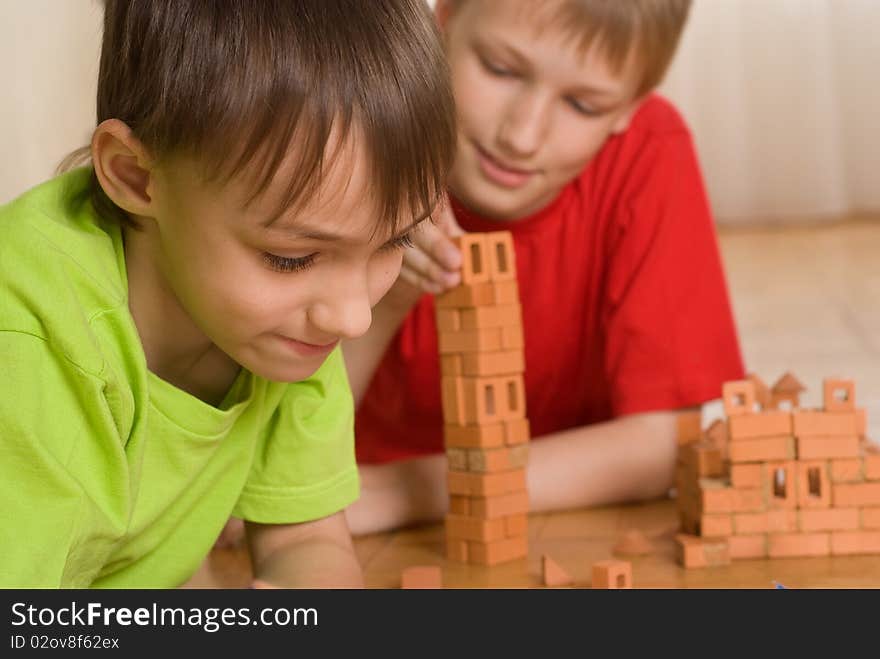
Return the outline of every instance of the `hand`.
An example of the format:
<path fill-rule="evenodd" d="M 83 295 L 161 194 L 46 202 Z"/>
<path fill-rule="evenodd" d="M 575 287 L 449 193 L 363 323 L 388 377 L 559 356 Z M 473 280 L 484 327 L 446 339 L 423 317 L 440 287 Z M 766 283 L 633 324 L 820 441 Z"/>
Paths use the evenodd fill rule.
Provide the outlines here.
<path fill-rule="evenodd" d="M 414 246 L 405 250 L 400 276 L 385 298 L 388 303 L 397 304 L 410 308 L 424 293 L 439 294 L 460 284 L 462 259 L 461 253 L 451 239 L 465 233 L 457 223 L 448 201 L 445 196 L 429 222 L 423 223 L 413 235 Z"/>

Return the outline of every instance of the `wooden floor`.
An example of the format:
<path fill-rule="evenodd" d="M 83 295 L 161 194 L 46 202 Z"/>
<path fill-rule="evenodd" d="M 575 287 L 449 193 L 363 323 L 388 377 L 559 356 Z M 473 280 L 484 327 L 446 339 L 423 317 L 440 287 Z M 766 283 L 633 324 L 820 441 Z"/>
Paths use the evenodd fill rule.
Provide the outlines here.
<path fill-rule="evenodd" d="M 809 388 L 803 398 L 804 405 L 819 405 L 822 377 L 837 375 L 856 379 L 858 404 L 868 408 L 869 437 L 880 438 L 880 248 L 880 223 L 853 221 L 832 226 L 721 231 L 720 241 L 747 367 L 770 383 L 789 369 Z M 442 526 L 438 525 L 358 538 L 355 543 L 369 587 L 399 588 L 401 569 L 410 565 L 442 565 L 446 587 L 539 587 L 541 554 L 548 553 L 576 578 L 576 586 L 589 587 L 591 563 L 611 557 L 611 547 L 622 532 L 635 527 L 653 539 L 656 553 L 633 560 L 633 581 L 636 588 L 771 588 L 774 580 L 790 588 L 880 587 L 880 556 L 737 561 L 728 567 L 685 571 L 673 561 L 673 535 L 676 524 L 674 502 L 664 502 L 531 516 L 529 558 L 492 568 L 454 564 L 444 559 Z M 250 569 L 243 550 L 214 550 L 206 570 L 192 585 L 246 586 Z M 707 405 L 703 419 L 721 415 L 720 404 Z"/>
<path fill-rule="evenodd" d="M 732 230 L 720 232 L 720 241 L 747 369 L 757 372 L 769 385 L 786 370 L 791 370 L 808 389 L 801 401 L 808 406 L 821 405 L 821 381 L 823 377 L 837 375 L 856 379 L 858 405 L 867 407 L 869 436 L 880 441 L 880 221 L 852 221 L 839 224 L 798 228 Z M 707 406 L 707 416 L 720 415 L 720 406 Z"/>

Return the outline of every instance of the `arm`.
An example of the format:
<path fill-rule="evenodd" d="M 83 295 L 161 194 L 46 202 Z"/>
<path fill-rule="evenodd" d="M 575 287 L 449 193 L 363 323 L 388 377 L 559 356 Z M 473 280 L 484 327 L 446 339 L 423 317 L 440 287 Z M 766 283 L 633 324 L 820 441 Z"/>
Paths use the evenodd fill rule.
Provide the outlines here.
<path fill-rule="evenodd" d="M 676 410 L 630 415 L 606 422 L 571 429 L 549 435 L 531 443 L 528 466 L 528 484 L 531 512 L 542 512 L 656 498 L 662 496 L 672 487 L 677 450 Z M 386 530 L 417 522 L 438 520 L 446 513 L 448 502 L 446 483 L 447 463 L 444 454 L 376 466 L 361 466 L 362 496 L 346 512 L 352 532 L 356 535 Z"/>
<path fill-rule="evenodd" d="M 256 587 L 308 588 L 363 588 L 362 571 L 354 551 L 344 515 L 340 512 L 325 518 L 300 524 L 273 525 L 246 522 L 248 546 L 254 570 Z"/>

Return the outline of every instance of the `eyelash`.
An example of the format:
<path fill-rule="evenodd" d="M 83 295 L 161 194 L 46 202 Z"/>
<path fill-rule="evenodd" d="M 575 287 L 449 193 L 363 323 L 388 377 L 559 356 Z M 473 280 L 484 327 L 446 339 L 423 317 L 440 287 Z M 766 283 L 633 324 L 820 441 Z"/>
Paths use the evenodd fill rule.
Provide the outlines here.
<path fill-rule="evenodd" d="M 512 71 L 498 66 L 485 59 L 481 59 L 483 67 L 491 74 L 500 77 L 514 77 L 517 75 Z"/>
<path fill-rule="evenodd" d="M 568 99 L 567 101 L 570 107 L 576 112 L 584 116 L 589 117 L 593 117 L 600 116 L 601 112 L 581 105 L 576 101 L 572 99 Z"/>
<path fill-rule="evenodd" d="M 264 252 L 262 257 L 270 268 L 278 272 L 287 273 L 306 270 L 314 263 L 316 254 L 311 254 L 304 257 L 295 257 L 297 258 L 279 256 L 268 252 Z"/>
<path fill-rule="evenodd" d="M 303 271 L 312 266 L 316 258 L 317 254 L 311 254 L 304 257 L 285 257 L 266 252 L 263 252 L 263 259 L 270 268 L 278 272 L 287 273 Z M 396 239 L 381 248 L 385 251 L 391 251 L 415 246 L 410 232 Z"/>

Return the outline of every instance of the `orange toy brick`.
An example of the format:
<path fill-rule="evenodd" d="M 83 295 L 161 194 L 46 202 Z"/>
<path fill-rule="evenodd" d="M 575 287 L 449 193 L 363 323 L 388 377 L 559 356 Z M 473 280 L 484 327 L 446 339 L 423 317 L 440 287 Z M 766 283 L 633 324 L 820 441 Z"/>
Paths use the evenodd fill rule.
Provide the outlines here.
<path fill-rule="evenodd" d="M 797 510 L 774 510 L 763 512 L 734 514 L 733 519 L 734 535 L 745 535 L 795 532 L 799 530 Z"/>
<path fill-rule="evenodd" d="M 573 584 L 573 580 L 571 576 L 548 555 L 544 554 L 542 557 L 542 579 L 544 586 L 551 587 L 555 587 L 568 586 Z"/>
<path fill-rule="evenodd" d="M 680 412 L 676 415 L 677 423 L 677 437 L 678 445 L 682 446 L 701 439 L 701 421 L 702 415 L 700 410 L 695 411 L 684 411 Z"/>
<path fill-rule="evenodd" d="M 722 389 L 724 409 L 728 417 L 753 413 L 756 401 L 756 395 L 754 383 L 748 380 L 725 382 Z"/>
<path fill-rule="evenodd" d="M 447 556 L 450 560 L 467 563 L 469 558 L 468 542 L 463 540 L 447 537 L 446 542 Z"/>
<path fill-rule="evenodd" d="M 504 349 L 503 338 L 504 328 L 486 328 L 473 330 L 462 330 L 454 332 L 438 332 L 438 347 L 441 355 L 479 352 L 498 351 Z"/>
<path fill-rule="evenodd" d="M 524 349 L 524 340 L 523 329 L 521 325 L 509 325 L 501 328 L 501 341 L 502 349 L 507 350 L 520 350 Z"/>
<path fill-rule="evenodd" d="M 455 495 L 450 498 L 450 512 L 458 514 L 487 519 L 495 519 L 501 517 L 506 517 L 528 513 L 529 509 L 528 494 L 525 490 L 508 494 L 488 497 L 472 497 Z"/>
<path fill-rule="evenodd" d="M 832 496 L 833 506 L 838 507 L 861 507 L 880 506 L 880 482 L 864 482 L 866 483 L 844 484 L 840 484 L 832 485 Z"/>
<path fill-rule="evenodd" d="M 855 385 L 852 380 L 848 380 L 836 378 L 826 378 L 823 382 L 823 399 L 825 412 L 855 412 Z"/>
<path fill-rule="evenodd" d="M 529 441 L 530 437 L 530 424 L 527 418 L 505 420 L 503 424 L 505 429 L 505 445 L 518 445 Z"/>
<path fill-rule="evenodd" d="M 771 558 L 825 556 L 831 554 L 830 533 L 795 533 L 793 534 L 769 534 L 768 539 L 768 555 Z"/>
<path fill-rule="evenodd" d="M 501 447 L 505 445 L 506 429 L 504 423 L 476 426 L 469 426 L 453 424 L 444 425 L 444 441 L 447 447 L 474 448 L 486 448 Z"/>
<path fill-rule="evenodd" d="M 856 530 L 860 528 L 860 516 L 858 508 L 827 508 L 823 509 L 798 510 L 799 522 L 799 530 L 806 532 Z"/>
<path fill-rule="evenodd" d="M 516 280 L 516 261 L 512 233 L 506 232 L 494 232 L 486 234 L 487 251 L 489 259 L 490 280 L 497 281 Z"/>
<path fill-rule="evenodd" d="M 748 373 L 746 378 L 754 384 L 755 390 L 756 402 L 764 409 L 770 409 L 772 406 L 772 394 L 769 388 L 757 374 L 752 373 Z"/>
<path fill-rule="evenodd" d="M 472 472 L 487 473 L 512 470 L 525 467 L 528 459 L 529 444 L 523 444 L 518 446 L 493 449 L 465 449 L 466 463 L 465 469 Z"/>
<path fill-rule="evenodd" d="M 592 588 L 597 589 L 632 589 L 632 567 L 630 562 L 618 560 L 607 560 L 594 563 L 592 567 Z"/>
<path fill-rule="evenodd" d="M 724 473 L 724 468 L 721 450 L 705 441 L 698 441 L 685 446 L 682 450 L 682 458 L 685 465 L 689 472 L 699 477 L 709 477 L 722 476 Z"/>
<path fill-rule="evenodd" d="M 503 539 L 508 536 L 505 525 L 505 518 L 501 518 L 489 520 L 473 517 L 469 517 L 452 514 L 447 514 L 445 521 L 446 538 L 487 542 Z"/>
<path fill-rule="evenodd" d="M 491 305 L 496 303 L 498 296 L 496 285 L 490 282 L 485 282 L 474 284 L 462 284 L 434 297 L 435 308 L 464 308 Z M 509 291 L 505 291 L 505 296 L 510 297 Z"/>
<path fill-rule="evenodd" d="M 699 520 L 699 524 L 696 535 L 700 535 L 706 537 L 723 537 L 733 535 L 733 519 L 731 514 L 712 514 L 710 515 L 702 515 Z"/>
<path fill-rule="evenodd" d="M 756 535 L 748 535 L 732 536 L 727 539 L 728 550 L 730 558 L 734 560 L 739 559 L 752 559 L 765 558 L 767 555 L 767 538 L 766 534 L 758 534 Z"/>
<path fill-rule="evenodd" d="M 755 462 L 763 462 L 773 460 L 789 460 L 795 458 L 795 443 L 793 437 L 783 436 L 779 437 L 748 439 L 739 440 L 735 442 L 731 441 L 728 446 L 728 457 L 732 463 Z"/>
<path fill-rule="evenodd" d="M 855 434 L 847 436 L 802 436 L 797 438 L 797 452 L 798 458 L 804 460 L 849 458 L 858 456 L 860 452 L 859 439 Z"/>
<path fill-rule="evenodd" d="M 481 474 L 466 472 L 458 472 L 450 471 L 447 475 L 449 493 L 470 496 L 481 496 L 486 497 L 526 491 L 526 477 L 524 468 L 507 472 L 502 472 L 490 474 Z"/>
<path fill-rule="evenodd" d="M 767 477 L 767 503 L 769 509 L 792 509 L 797 508 L 799 499 L 798 481 L 800 473 L 798 469 L 798 463 L 794 461 L 783 461 L 766 463 Z"/>
<path fill-rule="evenodd" d="M 835 459 L 830 461 L 830 479 L 832 483 L 842 483 L 859 482 L 864 480 L 863 469 L 863 458 L 850 458 L 848 459 Z"/>
<path fill-rule="evenodd" d="M 826 412 L 814 410 L 797 410 L 792 413 L 793 432 L 797 437 L 820 436 L 858 436 L 857 416 L 855 412 Z"/>
<path fill-rule="evenodd" d="M 724 539 L 701 538 L 693 535 L 679 534 L 675 536 L 676 544 L 676 556 L 678 563 L 687 568 L 711 567 L 729 565 L 730 557 L 728 542 Z"/>
<path fill-rule="evenodd" d="M 798 508 L 829 508 L 831 504 L 831 484 L 828 475 L 828 463 L 823 461 L 797 462 L 798 473 L 797 480 Z"/>
<path fill-rule="evenodd" d="M 490 566 L 526 557 L 528 553 L 528 540 L 526 536 L 516 536 L 489 543 L 473 542 L 468 543 L 468 555 L 469 561 L 476 564 Z"/>
<path fill-rule="evenodd" d="M 411 566 L 403 570 L 401 578 L 402 589 L 442 589 L 442 569 L 438 566 Z"/>
<path fill-rule="evenodd" d="M 730 480 L 733 487 L 739 489 L 747 488 L 745 489 L 759 488 L 763 486 L 764 471 L 765 471 L 764 465 L 760 464 L 740 463 L 740 464 L 730 464 Z"/>
<path fill-rule="evenodd" d="M 867 480 L 880 480 L 880 447 L 879 447 L 873 445 L 865 447 L 865 454 L 863 458 L 864 476 Z"/>
<path fill-rule="evenodd" d="M 461 373 L 466 376 L 493 376 L 517 374 L 523 373 L 525 369 L 524 355 L 522 350 L 501 350 L 503 351 L 470 353 L 459 356 Z"/>
<path fill-rule="evenodd" d="M 861 509 L 861 521 L 860 526 L 864 529 L 873 529 L 880 530 L 880 507 L 867 507 Z"/>
<path fill-rule="evenodd" d="M 461 329 L 468 330 L 490 328 L 497 328 L 509 326 L 521 326 L 522 322 L 521 313 L 521 307 L 518 303 L 509 305 L 476 307 L 460 310 L 460 323 Z"/>
<path fill-rule="evenodd" d="M 831 533 L 831 554 L 838 555 L 880 554 L 880 532 L 868 531 L 843 531 Z"/>
<path fill-rule="evenodd" d="M 485 234 L 479 233 L 470 233 L 452 238 L 452 241 L 461 252 L 462 257 L 461 280 L 462 284 L 466 285 L 486 282 L 490 281 L 489 261 L 487 251 L 487 243 Z"/>
<path fill-rule="evenodd" d="M 783 436 L 792 434 L 792 415 L 788 412 L 777 410 L 771 410 L 752 414 L 734 416 L 729 419 L 729 432 L 731 441 L 743 439 L 765 437 Z"/>
<path fill-rule="evenodd" d="M 492 303 L 500 306 L 516 304 L 520 304 L 518 284 L 516 280 L 507 280 L 509 281 L 492 282 Z"/>

